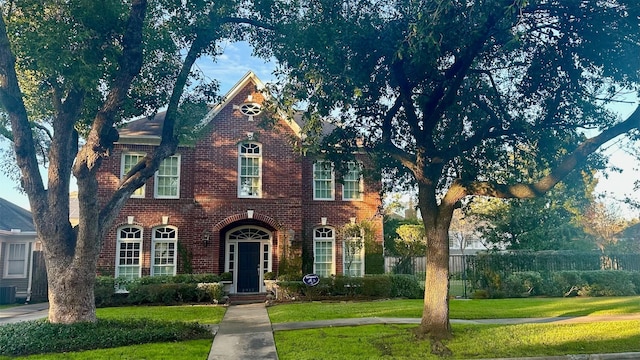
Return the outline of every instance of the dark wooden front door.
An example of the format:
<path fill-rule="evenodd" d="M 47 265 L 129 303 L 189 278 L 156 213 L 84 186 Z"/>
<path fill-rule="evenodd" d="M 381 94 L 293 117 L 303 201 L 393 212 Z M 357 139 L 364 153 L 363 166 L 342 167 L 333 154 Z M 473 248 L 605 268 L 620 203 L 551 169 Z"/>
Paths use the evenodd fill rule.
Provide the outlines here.
<path fill-rule="evenodd" d="M 238 245 L 238 261 L 237 288 L 237 292 L 241 293 L 250 292 L 259 292 L 259 284 L 260 248 L 260 243 L 256 242 L 240 242 Z"/>

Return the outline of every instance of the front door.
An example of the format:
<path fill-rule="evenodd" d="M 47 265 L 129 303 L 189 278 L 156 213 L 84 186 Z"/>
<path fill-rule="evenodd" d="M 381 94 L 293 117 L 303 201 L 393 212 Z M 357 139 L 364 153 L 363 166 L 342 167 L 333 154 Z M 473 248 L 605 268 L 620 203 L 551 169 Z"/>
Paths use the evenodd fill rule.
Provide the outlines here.
<path fill-rule="evenodd" d="M 260 242 L 238 242 L 238 266 L 237 281 L 237 292 L 259 292 L 260 284 Z"/>

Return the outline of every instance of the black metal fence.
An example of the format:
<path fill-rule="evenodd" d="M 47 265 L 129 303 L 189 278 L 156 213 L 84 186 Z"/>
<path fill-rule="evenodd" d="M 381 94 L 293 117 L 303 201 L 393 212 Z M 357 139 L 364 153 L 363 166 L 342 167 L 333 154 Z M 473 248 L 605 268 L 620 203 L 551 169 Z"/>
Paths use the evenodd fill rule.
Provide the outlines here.
<path fill-rule="evenodd" d="M 512 252 L 480 253 L 465 255 L 450 255 L 449 265 L 452 287 L 460 288 L 461 294 L 451 294 L 466 296 L 467 290 L 471 288 L 470 279 L 477 279 L 480 275 L 492 272 L 506 274 L 531 271 L 548 274 L 555 272 L 566 271 L 625 270 L 624 271 L 640 272 L 640 254 L 605 254 L 597 252 L 552 251 L 532 252 L 524 251 L 520 252 L 514 251 Z M 413 274 L 423 278 L 426 271 L 426 257 L 415 257 L 407 259 L 395 257 L 385 257 L 385 272 L 390 273 L 396 273 Z"/>

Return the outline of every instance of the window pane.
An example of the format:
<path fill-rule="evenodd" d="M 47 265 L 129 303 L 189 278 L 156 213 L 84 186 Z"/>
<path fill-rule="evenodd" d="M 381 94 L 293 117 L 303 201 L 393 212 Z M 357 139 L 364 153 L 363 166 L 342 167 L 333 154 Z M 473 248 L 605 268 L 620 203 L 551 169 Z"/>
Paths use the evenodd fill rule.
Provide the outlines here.
<path fill-rule="evenodd" d="M 26 258 L 26 244 L 8 244 L 8 256 L 7 260 L 8 264 L 7 269 L 7 276 L 26 276 L 25 272 Z"/>
<path fill-rule="evenodd" d="M 122 166 L 122 170 L 121 177 L 122 178 L 145 156 L 141 154 L 123 154 L 122 162 L 123 162 Z M 144 193 L 145 187 L 143 186 L 135 191 L 132 195 L 132 197 L 144 197 Z"/>
<path fill-rule="evenodd" d="M 314 268 L 317 275 L 321 277 L 328 277 L 333 274 L 334 264 L 334 246 L 333 229 L 325 227 L 314 229 Z"/>
<path fill-rule="evenodd" d="M 179 156 L 175 155 L 165 159 L 161 164 L 156 174 L 156 197 L 167 197 L 174 198 L 179 197 Z"/>
<path fill-rule="evenodd" d="M 239 154 L 239 180 L 239 196 L 246 197 L 261 197 L 261 162 L 260 145 L 253 143 L 246 144 L 241 144 Z"/>
<path fill-rule="evenodd" d="M 360 171 L 360 165 L 354 162 L 348 162 L 348 172 L 344 175 L 343 194 L 343 199 L 348 200 L 362 200 L 362 181 Z"/>
<path fill-rule="evenodd" d="M 152 263 L 152 276 L 169 275 L 173 275 L 175 274 L 177 238 L 177 229 L 169 227 L 163 227 L 154 229 L 153 236 Z"/>
<path fill-rule="evenodd" d="M 123 277 L 127 279 L 134 279 L 140 277 L 141 261 L 142 237 L 142 229 L 134 227 L 125 227 L 118 230 L 118 240 L 116 262 L 116 277 Z"/>
<path fill-rule="evenodd" d="M 334 187 L 333 174 L 333 167 L 331 163 L 326 161 L 324 162 L 318 162 L 314 164 L 314 199 L 321 200 L 333 200 L 334 196 L 333 191 Z"/>

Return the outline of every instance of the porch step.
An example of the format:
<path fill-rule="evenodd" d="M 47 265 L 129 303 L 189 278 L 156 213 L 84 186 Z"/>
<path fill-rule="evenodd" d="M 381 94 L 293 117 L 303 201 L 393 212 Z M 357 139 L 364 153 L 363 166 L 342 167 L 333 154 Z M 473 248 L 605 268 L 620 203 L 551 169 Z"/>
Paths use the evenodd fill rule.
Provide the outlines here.
<path fill-rule="evenodd" d="M 234 294 L 229 294 L 229 300 L 232 305 L 242 304 L 261 303 L 266 301 L 267 293 L 250 293 L 246 294 L 242 293 L 236 293 Z"/>

